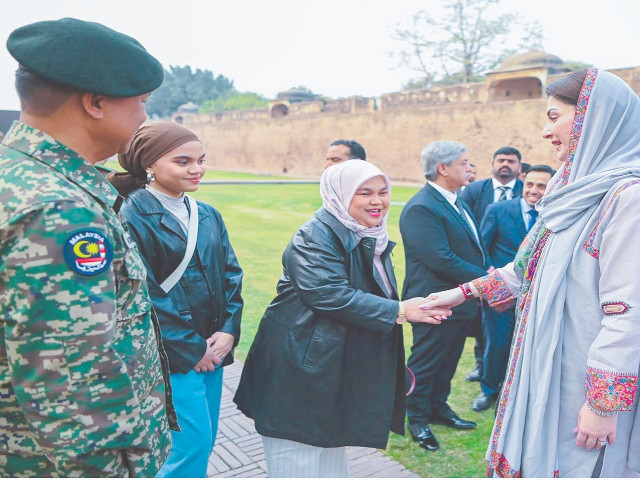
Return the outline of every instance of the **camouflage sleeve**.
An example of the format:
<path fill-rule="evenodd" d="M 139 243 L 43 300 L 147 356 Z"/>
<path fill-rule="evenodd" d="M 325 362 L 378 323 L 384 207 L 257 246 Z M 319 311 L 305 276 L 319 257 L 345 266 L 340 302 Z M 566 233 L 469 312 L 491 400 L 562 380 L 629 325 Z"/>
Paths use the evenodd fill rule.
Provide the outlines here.
<path fill-rule="evenodd" d="M 12 385 L 18 403 L 34 438 L 61 476 L 122 477 L 130 475 L 126 459 L 126 450 L 135 447 L 145 435 L 140 420 L 141 410 L 124 362 L 112 346 L 116 321 L 116 282 L 111 265 L 98 273 L 87 274 L 75 272 L 65 258 L 73 232 L 93 231 L 107 239 L 101 245 L 107 260 L 114 247 L 114 241 L 102 217 L 86 208 L 80 208 L 70 201 L 40 205 L 13 217 L 10 222 L 0 227 L 0 276 L 4 286 L 0 299 L 5 325 L 5 341 Z"/>

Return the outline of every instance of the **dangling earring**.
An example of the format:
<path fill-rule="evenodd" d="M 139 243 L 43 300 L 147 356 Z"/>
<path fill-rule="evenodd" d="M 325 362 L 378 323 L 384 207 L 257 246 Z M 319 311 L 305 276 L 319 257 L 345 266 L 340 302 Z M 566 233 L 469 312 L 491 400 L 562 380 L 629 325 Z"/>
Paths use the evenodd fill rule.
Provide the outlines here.
<path fill-rule="evenodd" d="M 147 174 L 146 178 L 148 183 L 151 183 L 155 181 L 156 179 L 155 174 L 153 173 L 147 173 Z"/>

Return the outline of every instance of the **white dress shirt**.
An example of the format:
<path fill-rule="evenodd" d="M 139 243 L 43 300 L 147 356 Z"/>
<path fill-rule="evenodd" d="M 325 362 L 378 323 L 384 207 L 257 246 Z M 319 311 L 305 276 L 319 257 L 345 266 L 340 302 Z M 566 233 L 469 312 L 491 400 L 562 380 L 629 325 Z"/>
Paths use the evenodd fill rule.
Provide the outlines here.
<path fill-rule="evenodd" d="M 513 198 L 513 191 L 516 181 L 516 177 L 509 182 L 504 185 L 494 178 L 492 178 L 492 181 L 494 192 L 493 202 L 498 202 L 501 194 L 499 187 L 507 187 L 506 194 L 506 200 L 509 200 Z"/>
<path fill-rule="evenodd" d="M 529 223 L 531 219 L 531 217 L 529 213 L 531 210 L 535 210 L 535 206 L 533 206 L 533 207 L 528 204 L 524 198 L 520 198 L 520 202 L 522 217 L 524 221 L 525 228 L 528 232 Z"/>
<path fill-rule="evenodd" d="M 440 186 L 433 182 L 429 181 L 427 183 L 437 190 L 453 207 L 457 211 L 459 211 L 455 203 L 457 199 L 457 194 L 449 191 Z M 476 229 L 475 225 L 472 219 L 465 209 L 463 209 L 463 213 L 465 218 L 473 233 L 477 243 L 480 244 L 478 233 Z"/>

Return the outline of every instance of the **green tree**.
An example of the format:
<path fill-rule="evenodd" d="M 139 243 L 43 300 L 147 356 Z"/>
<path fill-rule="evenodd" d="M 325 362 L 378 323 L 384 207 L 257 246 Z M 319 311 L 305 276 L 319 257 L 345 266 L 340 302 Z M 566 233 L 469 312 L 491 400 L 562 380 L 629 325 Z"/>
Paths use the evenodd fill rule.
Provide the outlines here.
<path fill-rule="evenodd" d="M 219 97 L 213 100 L 209 100 L 203 103 L 198 111 L 201 113 L 221 113 L 233 110 L 246 110 L 264 108 L 268 107 L 268 100 L 256 93 L 252 92 L 236 92 L 234 91 Z"/>
<path fill-rule="evenodd" d="M 524 24 L 520 16 L 512 13 L 504 13 L 492 19 L 487 18 L 491 11 L 490 7 L 499 3 L 499 0 L 446 0 L 445 5 L 446 14 L 438 17 L 426 11 L 420 11 L 413 15 L 411 26 L 404 28 L 397 27 L 392 37 L 402 43 L 402 50 L 391 55 L 398 58 L 400 63 L 420 72 L 426 86 L 436 83 L 450 83 L 447 78 L 452 77 L 458 82 L 465 83 L 476 80 L 483 74 L 495 67 L 502 60 L 520 49 L 541 48 L 542 28 L 537 22 Z M 517 29 L 519 33 L 518 41 L 514 43 L 512 32 Z M 507 41 L 516 48 L 509 48 Z"/>
<path fill-rule="evenodd" d="M 150 96 L 147 102 L 147 111 L 150 116 L 169 116 L 181 105 L 190 102 L 200 105 L 206 101 L 215 99 L 230 92 L 235 92 L 233 81 L 222 75 L 215 76 L 210 70 L 195 69 L 195 72 L 188 66 L 170 66 L 170 70 L 165 70 L 165 76 L 163 84 Z"/>

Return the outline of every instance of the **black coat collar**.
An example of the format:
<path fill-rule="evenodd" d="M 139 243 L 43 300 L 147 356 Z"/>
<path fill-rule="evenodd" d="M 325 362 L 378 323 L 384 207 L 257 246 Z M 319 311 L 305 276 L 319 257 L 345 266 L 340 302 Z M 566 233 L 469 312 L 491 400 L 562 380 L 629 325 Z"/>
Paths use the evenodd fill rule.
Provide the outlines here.
<path fill-rule="evenodd" d="M 351 251 L 364 239 L 343 225 L 342 223 L 326 210 L 321 208 L 315 212 L 315 217 L 320 221 L 330 227 L 334 232 L 342 244 L 347 253 Z M 395 247 L 396 243 L 390 240 L 389 240 L 387 248 L 382 255 L 383 257 L 389 253 Z"/>
<path fill-rule="evenodd" d="M 166 210 L 158 199 L 151 193 L 145 189 L 137 189 L 130 193 L 129 198 L 134 206 L 144 215 L 161 215 L 160 223 L 167 229 L 186 241 L 186 237 L 177 219 L 170 212 Z M 208 211 L 199 205 L 198 211 L 199 223 L 202 223 L 209 215 Z M 188 202 L 186 207 L 189 208 Z"/>

